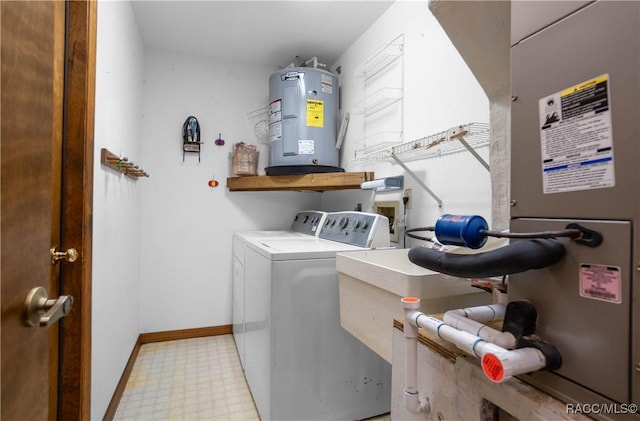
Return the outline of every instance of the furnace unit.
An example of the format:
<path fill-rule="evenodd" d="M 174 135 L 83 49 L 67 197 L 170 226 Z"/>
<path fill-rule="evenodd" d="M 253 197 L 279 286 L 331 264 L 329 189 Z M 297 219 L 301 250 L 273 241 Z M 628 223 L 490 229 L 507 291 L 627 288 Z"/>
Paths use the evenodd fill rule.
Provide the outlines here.
<path fill-rule="evenodd" d="M 640 153 L 640 2 L 573 2 L 574 12 L 540 19 L 536 28 L 512 40 L 511 55 L 512 86 L 511 133 L 511 231 L 520 232 L 564 229 L 568 224 L 576 223 L 602 233 L 602 243 L 595 248 L 562 238 L 567 254 L 557 263 L 544 269 L 511 275 L 509 281 L 509 300 L 530 300 L 538 310 L 537 333 L 556 347 L 562 356 L 562 366 L 557 370 L 524 375 L 523 379 L 570 403 L 610 403 L 627 404 L 640 402 L 640 308 L 638 295 L 640 278 L 640 176 L 638 164 Z M 527 3 L 512 2 L 512 23 L 522 13 L 527 13 Z"/>

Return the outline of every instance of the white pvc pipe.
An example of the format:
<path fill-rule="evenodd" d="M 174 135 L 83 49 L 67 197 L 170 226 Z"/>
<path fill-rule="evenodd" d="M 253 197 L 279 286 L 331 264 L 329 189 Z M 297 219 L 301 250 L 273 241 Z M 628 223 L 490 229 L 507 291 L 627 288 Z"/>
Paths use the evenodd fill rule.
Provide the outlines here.
<path fill-rule="evenodd" d="M 543 353 L 539 350 L 535 348 L 521 348 L 513 350 L 505 350 L 499 353 L 486 352 L 483 356 L 481 365 L 484 373 L 491 381 L 498 383 L 517 375 L 531 372 L 543 369 L 546 365 L 546 359 Z"/>
<path fill-rule="evenodd" d="M 506 312 L 506 305 L 502 304 L 492 304 L 490 305 L 484 305 L 475 307 L 471 307 L 455 310 L 448 311 L 447 313 L 454 313 L 461 314 L 470 319 L 480 322 L 485 322 L 497 320 L 503 320 Z"/>
<path fill-rule="evenodd" d="M 405 345 L 406 349 L 405 370 L 406 374 L 404 396 L 405 407 L 413 414 L 426 413 L 430 412 L 430 406 L 428 400 L 424 402 L 420 401 L 417 385 L 417 348 L 418 326 L 411 323 L 404 323 L 404 329 Z M 420 300 L 413 297 L 406 297 L 401 300 L 404 306 L 405 321 L 408 314 L 415 312 L 420 308 Z"/>
<path fill-rule="evenodd" d="M 313 63 L 313 68 L 318 68 L 318 66 L 322 67 L 326 67 L 326 64 L 320 63 L 318 62 L 318 58 L 316 57 L 312 57 L 314 58 L 309 59 L 303 64 L 308 65 L 311 63 Z"/>
<path fill-rule="evenodd" d="M 485 325 L 484 322 L 499 320 L 503 320 L 506 310 L 506 306 L 502 304 L 494 304 L 448 311 L 444 314 L 443 319 L 444 323 L 457 329 L 465 331 L 475 335 L 488 342 L 496 344 L 507 349 L 512 349 L 516 347 L 517 342 L 515 337 L 510 332 L 502 332 Z"/>
<path fill-rule="evenodd" d="M 407 332 L 407 325 L 421 327 L 426 330 L 455 345 L 464 352 L 482 359 L 482 364 L 485 375 L 495 382 L 501 382 L 513 376 L 541 369 L 546 366 L 546 359 L 541 351 L 534 348 L 525 348 L 513 350 L 509 350 L 495 344 L 486 341 L 480 337 L 448 325 L 439 319 L 429 316 L 417 310 L 420 300 L 416 298 L 408 297 L 402 299 L 405 310 L 405 332 Z M 417 341 L 407 341 L 407 347 L 412 346 L 417 347 Z M 417 379 L 417 375 L 407 372 L 407 379 Z M 418 368 L 407 364 L 407 371 Z M 417 350 L 414 358 L 411 350 L 412 358 L 416 359 L 417 365 Z M 410 385 L 408 383 L 406 391 Z"/>

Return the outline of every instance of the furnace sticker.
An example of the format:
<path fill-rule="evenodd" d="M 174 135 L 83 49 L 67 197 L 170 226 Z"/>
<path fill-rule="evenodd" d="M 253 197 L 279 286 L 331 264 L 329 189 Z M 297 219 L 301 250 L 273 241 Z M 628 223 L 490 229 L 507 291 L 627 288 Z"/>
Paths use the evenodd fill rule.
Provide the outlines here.
<path fill-rule="evenodd" d="M 619 304 L 622 302 L 621 285 L 622 287 L 620 268 L 615 266 L 596 265 L 588 264 L 580 264 L 580 296 L 587 298 Z"/>
<path fill-rule="evenodd" d="M 609 88 L 609 75 L 605 74 L 543 98 L 539 100 L 539 116 L 542 159 L 543 187 L 544 194 L 614 187 L 615 181 Z"/>
<path fill-rule="evenodd" d="M 306 125 L 312 127 L 323 127 L 323 116 L 324 102 L 321 100 L 313 100 L 309 99 L 305 102 L 307 103 L 307 108 Z"/>

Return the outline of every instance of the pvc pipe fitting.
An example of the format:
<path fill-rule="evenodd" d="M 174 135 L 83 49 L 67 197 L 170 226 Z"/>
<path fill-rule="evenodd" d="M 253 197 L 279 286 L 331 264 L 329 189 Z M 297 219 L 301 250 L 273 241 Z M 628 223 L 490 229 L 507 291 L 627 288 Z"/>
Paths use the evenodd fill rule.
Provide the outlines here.
<path fill-rule="evenodd" d="M 410 413 L 416 414 L 429 413 L 431 409 L 430 404 L 428 399 L 420 399 L 417 391 L 414 393 L 408 393 L 405 389 L 404 398 L 405 406 Z"/>
<path fill-rule="evenodd" d="M 422 412 L 417 389 L 417 329 L 421 327 L 437 335 L 441 338 L 455 345 L 466 353 L 480 358 L 483 371 L 491 381 L 498 383 L 517 375 L 539 370 L 545 368 L 547 364 L 546 358 L 542 351 L 532 347 L 510 350 L 486 340 L 479 336 L 449 325 L 442 321 L 418 311 L 420 300 L 412 297 L 406 297 L 402 299 L 404 307 L 405 318 L 404 329 L 406 341 L 406 373 L 405 404 L 408 410 Z M 449 313 L 461 324 L 478 323 L 461 315 L 459 311 Z M 500 334 L 504 333 L 492 330 Z"/>
<path fill-rule="evenodd" d="M 491 352 L 484 354 L 481 365 L 484 373 L 493 382 L 499 383 L 514 376 L 539 370 L 545 368 L 546 364 L 546 359 L 543 353 L 539 350 L 535 348 L 521 348 L 514 350 L 507 350 L 495 353 Z"/>
<path fill-rule="evenodd" d="M 511 333 L 498 331 L 482 323 L 497 320 L 503 320 L 506 310 L 506 306 L 499 304 L 495 304 L 448 311 L 444 314 L 443 319 L 444 323 L 457 329 L 465 331 L 473 334 L 488 342 L 496 344 L 507 349 L 512 349 L 516 347 L 517 343 L 516 339 Z"/>

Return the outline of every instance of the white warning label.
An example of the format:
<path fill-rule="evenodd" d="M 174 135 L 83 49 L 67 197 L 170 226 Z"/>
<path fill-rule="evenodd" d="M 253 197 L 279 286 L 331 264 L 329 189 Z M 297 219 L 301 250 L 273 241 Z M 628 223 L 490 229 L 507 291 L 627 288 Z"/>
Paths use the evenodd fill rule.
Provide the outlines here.
<path fill-rule="evenodd" d="M 615 178 L 609 91 L 609 78 L 606 74 L 543 98 L 539 100 L 539 110 L 542 159 L 543 187 L 544 194 L 611 187 L 615 186 Z"/>
<path fill-rule="evenodd" d="M 580 264 L 580 295 L 585 298 L 588 298 L 620 304 L 622 301 L 621 288 L 622 284 L 621 277 L 620 268 L 615 266 L 611 266 L 587 264 Z"/>
<path fill-rule="evenodd" d="M 270 103 L 268 109 L 269 133 L 269 138 L 270 142 L 282 139 L 282 100 L 278 99 Z"/>
<path fill-rule="evenodd" d="M 333 81 L 332 76 L 328 75 L 321 74 L 321 88 L 322 92 L 328 94 L 332 94 L 333 92 Z"/>
<path fill-rule="evenodd" d="M 298 140 L 298 154 L 300 155 L 309 154 L 313 154 L 315 153 L 314 148 L 314 140 L 303 139 L 299 139 L 301 140 Z"/>

